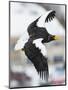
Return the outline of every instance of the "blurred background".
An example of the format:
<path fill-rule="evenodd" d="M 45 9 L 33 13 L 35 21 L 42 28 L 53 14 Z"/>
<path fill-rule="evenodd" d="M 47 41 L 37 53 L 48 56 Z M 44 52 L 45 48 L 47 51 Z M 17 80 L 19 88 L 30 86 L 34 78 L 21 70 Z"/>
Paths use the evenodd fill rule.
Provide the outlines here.
<path fill-rule="evenodd" d="M 26 54 L 22 51 L 14 51 L 14 48 L 17 41 L 23 34 L 25 38 L 25 33 L 29 24 L 36 19 L 36 18 L 50 10 L 55 10 L 56 12 L 56 18 L 52 21 L 54 22 L 46 23 L 45 27 L 46 25 L 47 30 L 49 30 L 52 34 L 59 35 L 61 36 L 61 40 L 56 41 L 45 44 L 45 45 L 47 48 L 48 61 L 49 71 L 49 78 L 48 85 L 64 85 L 65 83 L 65 5 L 46 4 L 44 3 L 29 3 L 21 2 L 23 3 L 17 2 L 10 2 L 10 86 L 11 88 L 16 87 L 26 87 L 37 86 L 41 86 L 46 85 L 46 81 L 42 80 L 41 80 L 34 67 L 32 63 L 28 59 L 25 55 Z"/>

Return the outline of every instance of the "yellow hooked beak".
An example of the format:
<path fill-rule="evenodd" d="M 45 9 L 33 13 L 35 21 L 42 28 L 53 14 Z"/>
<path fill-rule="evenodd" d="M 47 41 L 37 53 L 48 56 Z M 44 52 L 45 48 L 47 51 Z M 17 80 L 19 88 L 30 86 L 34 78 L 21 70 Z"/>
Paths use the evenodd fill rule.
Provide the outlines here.
<path fill-rule="evenodd" d="M 60 40 L 60 36 L 56 36 L 55 34 L 54 39 L 55 40 Z"/>

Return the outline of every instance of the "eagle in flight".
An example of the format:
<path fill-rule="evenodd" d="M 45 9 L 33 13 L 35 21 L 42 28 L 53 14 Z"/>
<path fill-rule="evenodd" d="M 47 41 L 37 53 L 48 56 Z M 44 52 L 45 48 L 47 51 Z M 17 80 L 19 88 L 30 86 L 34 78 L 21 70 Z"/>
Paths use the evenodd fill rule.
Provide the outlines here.
<path fill-rule="evenodd" d="M 27 31 L 26 38 L 23 37 L 25 36 L 22 37 L 18 40 L 16 45 L 15 46 L 15 50 L 24 50 L 25 53 L 28 58 L 33 64 L 35 68 L 40 76 L 40 79 L 41 77 L 43 81 L 43 79 L 48 81 L 49 73 L 48 66 L 48 62 L 47 58 L 48 60 L 46 48 L 44 44 L 45 43 L 47 43 L 54 40 L 58 39 L 59 37 L 55 35 L 51 35 L 47 30 L 46 28 L 38 26 L 37 24 L 42 22 L 43 20 L 45 24 L 46 23 L 47 23 L 53 20 L 55 16 L 55 11 L 51 10 L 46 13 L 46 14 L 39 17 L 31 23 L 29 25 L 27 29 Z"/>

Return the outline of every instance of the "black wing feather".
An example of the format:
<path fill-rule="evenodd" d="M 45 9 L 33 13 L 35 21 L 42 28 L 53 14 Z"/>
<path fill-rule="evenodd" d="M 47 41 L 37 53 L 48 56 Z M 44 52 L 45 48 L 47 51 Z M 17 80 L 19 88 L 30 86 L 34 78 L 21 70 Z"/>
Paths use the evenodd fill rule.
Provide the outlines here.
<path fill-rule="evenodd" d="M 37 27 L 37 23 L 39 19 L 41 16 L 38 18 L 29 25 L 27 29 L 29 35 L 33 35 L 34 34 Z"/>
<path fill-rule="evenodd" d="M 45 22 L 47 22 L 53 20 L 54 16 L 55 18 L 55 13 L 57 12 L 53 11 L 51 12 L 50 12 L 46 18 Z"/>
<path fill-rule="evenodd" d="M 41 51 L 37 48 L 36 48 L 34 44 L 33 45 L 31 41 L 29 41 L 25 44 L 24 51 L 25 49 L 25 53 L 30 60 L 34 65 L 38 73 L 42 79 L 44 79 L 48 80 L 49 72 L 48 71 L 48 67 L 47 58 L 46 58 L 42 55 L 43 54 L 39 52 Z"/>

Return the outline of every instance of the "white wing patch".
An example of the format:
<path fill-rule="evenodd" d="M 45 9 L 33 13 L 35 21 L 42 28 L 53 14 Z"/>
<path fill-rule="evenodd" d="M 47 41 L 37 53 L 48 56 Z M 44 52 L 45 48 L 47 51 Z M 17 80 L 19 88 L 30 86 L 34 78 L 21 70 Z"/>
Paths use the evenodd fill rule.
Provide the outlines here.
<path fill-rule="evenodd" d="M 26 42 L 28 41 L 29 37 L 28 33 L 25 34 L 25 32 L 19 40 L 18 40 L 16 45 L 15 46 L 14 50 L 19 50 L 23 49 Z"/>
<path fill-rule="evenodd" d="M 45 47 L 42 43 L 41 40 L 42 42 L 43 38 L 39 38 L 41 39 L 37 39 L 33 41 L 33 44 L 37 45 L 35 46 L 40 49 L 43 56 L 47 56 L 47 52 Z"/>

